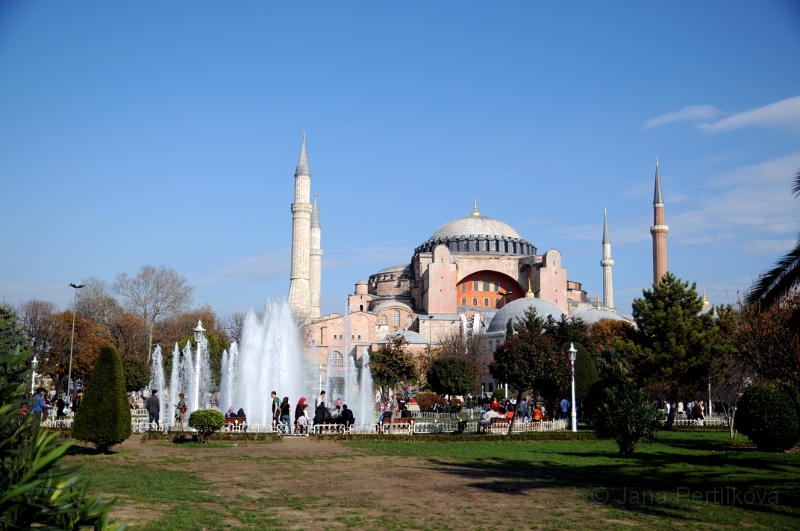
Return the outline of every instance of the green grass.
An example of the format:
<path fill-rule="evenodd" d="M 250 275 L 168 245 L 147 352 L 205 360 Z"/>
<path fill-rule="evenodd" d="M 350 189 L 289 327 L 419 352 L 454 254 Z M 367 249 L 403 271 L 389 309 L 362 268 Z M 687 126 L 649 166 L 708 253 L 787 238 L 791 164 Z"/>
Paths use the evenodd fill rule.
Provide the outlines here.
<path fill-rule="evenodd" d="M 470 444 L 408 444 L 400 442 L 346 442 L 348 446 L 379 455 L 418 457 L 427 465 L 439 467 L 450 473 L 476 479 L 472 486 L 490 491 L 519 495 L 534 494 L 540 488 L 575 488 L 586 501 L 594 501 L 608 510 L 607 518 L 637 521 L 643 523 L 667 528 L 687 524 L 713 524 L 736 527 L 741 523 L 777 528 L 796 529 L 800 515 L 800 453 L 773 454 L 757 452 L 744 436 L 732 442 L 726 431 L 711 432 L 662 432 L 656 443 L 639 445 L 633 458 L 623 459 L 616 456 L 618 448 L 610 441 L 477 442 Z"/>

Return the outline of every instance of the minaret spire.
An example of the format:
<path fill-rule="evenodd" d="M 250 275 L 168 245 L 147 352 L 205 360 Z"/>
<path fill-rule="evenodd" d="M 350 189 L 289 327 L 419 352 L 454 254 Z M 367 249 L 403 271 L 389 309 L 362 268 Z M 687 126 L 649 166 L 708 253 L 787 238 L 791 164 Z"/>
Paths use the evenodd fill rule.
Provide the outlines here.
<path fill-rule="evenodd" d="M 659 161 L 657 156 L 656 160 L 655 183 L 654 200 L 653 204 L 654 212 L 654 224 L 650 230 L 653 240 L 653 271 L 654 277 L 653 284 L 656 285 L 660 283 L 662 278 L 667 272 L 667 236 L 669 229 L 665 223 L 664 204 L 659 167 Z"/>
<path fill-rule="evenodd" d="M 602 243 L 603 251 L 603 256 L 600 263 L 603 270 L 603 305 L 608 308 L 614 308 L 612 269 L 614 261 L 611 257 L 611 245 L 607 214 L 607 210 L 604 206 L 604 231 Z M 598 297 L 598 306 L 599 304 L 599 295 Z"/>
<path fill-rule="evenodd" d="M 309 314 L 312 319 L 319 317 L 321 312 L 320 304 L 321 290 L 321 260 L 322 256 L 321 243 L 321 227 L 317 202 L 317 198 L 315 193 L 312 209 L 310 224 L 310 310 Z"/>
<path fill-rule="evenodd" d="M 310 182 L 311 178 L 305 142 L 305 133 L 303 133 L 303 139 L 294 177 L 295 181 L 294 201 L 290 208 L 293 214 L 292 235 L 292 247 L 290 285 L 288 302 L 297 317 L 302 320 L 309 316 L 310 310 L 311 223 L 311 216 L 313 208 L 310 202 Z"/>

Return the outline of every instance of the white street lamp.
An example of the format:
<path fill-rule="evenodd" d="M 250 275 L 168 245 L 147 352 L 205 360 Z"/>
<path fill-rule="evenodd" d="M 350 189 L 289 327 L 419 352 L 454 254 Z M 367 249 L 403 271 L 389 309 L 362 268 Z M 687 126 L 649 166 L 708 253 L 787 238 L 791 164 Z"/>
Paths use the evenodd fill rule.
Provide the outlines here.
<path fill-rule="evenodd" d="M 571 416 L 572 426 L 572 431 L 577 433 L 577 413 L 575 387 L 575 364 L 577 356 L 577 351 L 572 343 L 568 351 L 571 364 L 572 380 L 571 390 L 572 406 Z"/>
<path fill-rule="evenodd" d="M 35 394 L 35 386 L 36 368 L 38 364 L 38 360 L 36 356 L 35 355 L 31 362 L 33 367 L 33 371 L 31 377 L 31 394 Z"/>
<path fill-rule="evenodd" d="M 194 385 L 195 383 L 193 410 L 195 411 L 199 409 L 200 401 L 199 390 L 201 365 L 200 367 L 201 350 L 203 346 L 204 336 L 205 329 L 202 326 L 201 320 L 199 320 L 197 326 L 193 331 L 196 344 L 195 363 L 195 374 Z"/>
<path fill-rule="evenodd" d="M 76 311 L 75 304 L 73 304 L 73 318 L 72 327 L 71 342 L 70 355 L 68 375 L 67 390 L 68 397 L 71 401 L 72 394 L 71 375 L 71 371 L 73 356 L 74 341 L 75 319 Z M 77 285 L 73 283 L 70 283 L 69 286 L 75 289 L 75 295 L 77 295 L 77 290 L 86 286 L 83 284 Z"/>

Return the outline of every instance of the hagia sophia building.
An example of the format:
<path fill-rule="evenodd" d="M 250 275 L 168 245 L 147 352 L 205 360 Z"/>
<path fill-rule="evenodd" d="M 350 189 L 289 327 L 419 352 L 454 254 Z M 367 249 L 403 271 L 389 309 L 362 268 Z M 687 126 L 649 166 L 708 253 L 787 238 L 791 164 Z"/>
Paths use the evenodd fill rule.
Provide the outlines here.
<path fill-rule="evenodd" d="M 553 249 L 542 252 L 505 222 L 480 214 L 476 200 L 469 215 L 445 223 L 415 249 L 409 262 L 384 268 L 371 275 L 368 280 L 358 280 L 348 298 L 348 314 L 320 315 L 321 261 L 321 224 L 315 195 L 311 204 L 311 177 L 304 135 L 295 175 L 290 286 L 288 301 L 299 321 L 306 324 L 306 340 L 308 348 L 315 347 L 320 365 L 344 365 L 345 356 L 353 356 L 358 366 L 365 349 L 377 350 L 395 334 L 403 334 L 412 353 L 422 353 L 439 344 L 439 339 L 455 331 L 485 334 L 492 350 L 504 342 L 507 322 L 521 316 L 532 306 L 541 317 L 579 317 L 589 324 L 605 319 L 623 320 L 614 306 L 612 275 L 611 240 L 606 214 L 602 242 L 603 298 L 590 299 L 579 281 L 570 280 L 560 251 Z M 653 240 L 654 284 L 667 272 L 666 239 L 668 228 L 664 222 L 664 207 L 658 163 L 656 159 Z M 490 378 L 484 384 L 490 393 L 494 385 Z"/>

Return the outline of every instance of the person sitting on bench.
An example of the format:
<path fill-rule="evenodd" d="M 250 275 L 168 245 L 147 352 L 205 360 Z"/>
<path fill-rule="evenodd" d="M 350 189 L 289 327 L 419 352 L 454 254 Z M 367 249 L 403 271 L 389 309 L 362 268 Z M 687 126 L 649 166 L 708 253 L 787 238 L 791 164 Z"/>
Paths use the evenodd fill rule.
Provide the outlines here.
<path fill-rule="evenodd" d="M 341 418 L 347 428 L 348 427 L 355 423 L 354 422 L 354 416 L 352 410 L 348 409 L 347 405 L 344 403 L 341 414 Z"/>

